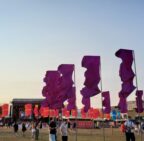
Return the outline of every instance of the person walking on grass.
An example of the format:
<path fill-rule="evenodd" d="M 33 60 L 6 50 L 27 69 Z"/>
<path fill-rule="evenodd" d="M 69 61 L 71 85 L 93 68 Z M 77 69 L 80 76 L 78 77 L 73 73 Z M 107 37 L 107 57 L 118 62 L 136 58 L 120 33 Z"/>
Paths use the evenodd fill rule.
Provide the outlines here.
<path fill-rule="evenodd" d="M 74 130 L 76 132 L 77 125 L 76 124 L 76 120 L 75 120 L 72 125 L 73 132 Z"/>
<path fill-rule="evenodd" d="M 22 130 L 23 136 L 25 136 L 26 126 L 24 122 L 22 124 Z"/>
<path fill-rule="evenodd" d="M 17 134 L 18 130 L 18 125 L 16 121 L 13 126 L 15 135 L 18 135 L 18 132 Z"/>
<path fill-rule="evenodd" d="M 39 130 L 37 126 L 35 126 L 35 135 L 34 139 L 37 140 L 39 139 Z"/>
<path fill-rule="evenodd" d="M 67 121 L 63 121 L 60 127 L 60 131 L 62 136 L 62 141 L 68 141 L 68 125 Z"/>
<path fill-rule="evenodd" d="M 128 118 L 124 124 L 125 128 L 126 141 L 135 141 L 135 134 L 134 133 L 135 125 L 130 116 L 128 116 Z"/>
<path fill-rule="evenodd" d="M 32 139 L 36 138 L 35 137 L 35 131 L 36 133 L 35 124 L 36 123 L 32 122 L 31 127 L 30 127 L 32 135 Z"/>
<path fill-rule="evenodd" d="M 54 121 L 54 117 L 50 122 L 49 127 L 49 132 L 50 130 L 49 137 L 49 141 L 56 141 L 56 122 Z"/>

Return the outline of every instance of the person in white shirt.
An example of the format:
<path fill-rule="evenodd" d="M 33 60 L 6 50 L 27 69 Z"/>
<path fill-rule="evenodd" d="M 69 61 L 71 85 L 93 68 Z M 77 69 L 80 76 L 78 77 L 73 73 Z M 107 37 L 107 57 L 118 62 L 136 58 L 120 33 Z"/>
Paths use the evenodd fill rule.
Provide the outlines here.
<path fill-rule="evenodd" d="M 68 141 L 68 126 L 67 121 L 63 121 L 60 127 L 60 131 L 62 136 L 62 141 Z"/>
<path fill-rule="evenodd" d="M 130 116 L 128 116 L 128 118 L 126 122 L 124 123 L 125 127 L 125 129 L 126 141 L 135 141 L 135 137 L 134 133 L 135 125 L 133 121 L 132 121 Z"/>

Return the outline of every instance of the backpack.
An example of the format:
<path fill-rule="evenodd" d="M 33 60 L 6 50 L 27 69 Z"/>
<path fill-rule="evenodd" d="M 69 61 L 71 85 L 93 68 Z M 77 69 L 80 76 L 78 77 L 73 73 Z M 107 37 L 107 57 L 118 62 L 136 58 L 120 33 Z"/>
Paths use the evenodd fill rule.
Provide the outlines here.
<path fill-rule="evenodd" d="M 133 129 L 132 125 L 132 121 L 130 121 L 130 126 L 126 126 L 126 131 L 127 133 L 131 133 Z"/>

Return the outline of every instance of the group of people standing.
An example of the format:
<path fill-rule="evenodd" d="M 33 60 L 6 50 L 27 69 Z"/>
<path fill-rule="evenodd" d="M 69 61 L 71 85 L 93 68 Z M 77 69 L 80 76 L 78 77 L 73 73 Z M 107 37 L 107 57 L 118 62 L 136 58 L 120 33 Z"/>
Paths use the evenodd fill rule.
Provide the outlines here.
<path fill-rule="evenodd" d="M 72 122 L 73 124 L 68 120 L 59 120 L 57 121 L 53 118 L 52 118 L 48 125 L 49 129 L 49 141 L 57 141 L 57 134 L 58 128 L 61 134 L 61 140 L 64 141 L 68 141 L 68 132 L 70 128 L 71 130 L 71 124 L 73 130 L 76 131 L 76 121 Z M 137 124 L 134 120 L 133 121 L 129 115 L 128 118 L 125 122 L 124 121 L 121 125 L 121 131 L 125 134 L 126 140 L 127 141 L 134 141 L 136 140 L 135 135 L 135 133 L 139 134 L 140 133 L 144 133 L 144 123 L 141 123 Z M 36 140 L 38 140 L 39 133 L 39 129 L 43 128 L 42 127 L 42 122 L 37 123 L 35 122 L 28 123 L 24 122 L 23 121 L 20 125 L 21 127 L 22 135 L 25 136 L 25 133 L 27 129 L 29 129 L 31 130 L 32 138 Z M 19 125 L 16 121 L 13 125 L 15 135 L 16 133 L 16 136 L 19 129 Z"/>
<path fill-rule="evenodd" d="M 15 135 L 18 135 L 18 131 L 20 127 L 21 129 L 23 137 L 24 135 L 25 137 L 25 133 L 27 129 L 31 130 L 31 134 L 33 139 L 38 140 L 39 133 L 39 129 L 37 128 L 37 124 L 35 122 L 27 123 L 23 122 L 19 124 L 18 124 L 16 121 L 13 125 Z"/>
<path fill-rule="evenodd" d="M 64 141 L 68 141 L 68 132 L 70 128 L 71 130 L 71 125 L 73 130 L 77 129 L 76 128 L 76 122 L 73 122 L 73 124 L 68 120 L 61 120 L 57 121 L 53 118 L 52 118 L 49 123 L 48 125 L 49 133 L 49 141 L 57 141 L 57 131 L 59 130 L 61 134 L 61 140 Z M 29 123 L 23 122 L 19 124 L 16 121 L 13 125 L 15 135 L 18 135 L 18 131 L 20 127 L 21 129 L 23 137 L 24 135 L 25 137 L 25 133 L 28 129 L 31 130 L 31 135 L 32 139 L 38 140 L 39 130 L 39 128 L 42 128 L 42 122 L 38 123 L 34 122 Z"/>
<path fill-rule="evenodd" d="M 76 131 L 76 121 L 72 121 L 74 122 L 72 124 L 69 120 L 65 120 L 59 121 L 59 122 L 58 126 L 54 119 L 53 118 L 50 122 L 49 127 L 50 134 L 49 135 L 49 141 L 57 141 L 57 131 L 58 127 L 61 134 L 61 140 L 64 141 L 68 141 L 68 135 L 69 129 L 70 131 L 72 126 L 73 131 Z"/>
<path fill-rule="evenodd" d="M 58 128 L 55 121 L 54 120 L 53 118 L 50 122 L 49 127 L 50 134 L 49 135 L 49 141 L 57 141 L 57 128 Z M 62 141 L 68 141 L 68 128 L 69 124 L 67 120 L 63 120 L 60 124 L 60 127 L 59 128 L 61 133 Z"/>
<path fill-rule="evenodd" d="M 143 122 L 139 123 L 134 122 L 130 116 L 128 116 L 127 120 L 121 124 L 121 130 L 124 134 L 125 132 L 126 141 L 136 141 L 135 134 L 135 133 L 140 134 L 140 133 L 143 134 L 144 130 L 144 123 Z"/>

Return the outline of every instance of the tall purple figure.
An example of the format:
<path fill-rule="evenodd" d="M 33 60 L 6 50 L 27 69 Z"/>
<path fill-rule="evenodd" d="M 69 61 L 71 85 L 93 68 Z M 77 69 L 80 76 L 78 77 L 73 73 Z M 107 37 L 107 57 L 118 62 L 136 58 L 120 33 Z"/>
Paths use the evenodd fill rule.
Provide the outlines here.
<path fill-rule="evenodd" d="M 100 81 L 100 56 L 84 56 L 82 60 L 82 67 L 86 68 L 87 69 L 85 73 L 85 80 L 84 84 L 85 86 L 81 91 L 82 97 L 83 95 L 82 102 L 84 105 L 84 111 L 87 112 L 90 107 L 90 98 L 93 96 L 98 95 L 96 94 L 100 93 L 100 89 L 99 89 L 98 85 Z"/>
<path fill-rule="evenodd" d="M 120 100 L 118 105 L 121 111 L 121 113 L 127 113 L 127 105 L 126 100 L 129 95 L 134 91 L 136 87 L 133 84 L 133 80 L 135 76 L 135 75 L 132 69 L 133 59 L 133 50 L 121 49 L 120 49 L 114 54 L 118 57 L 122 59 L 122 63 L 120 65 L 119 75 L 121 79 L 122 83 L 122 88 L 120 92 L 119 93 Z"/>

